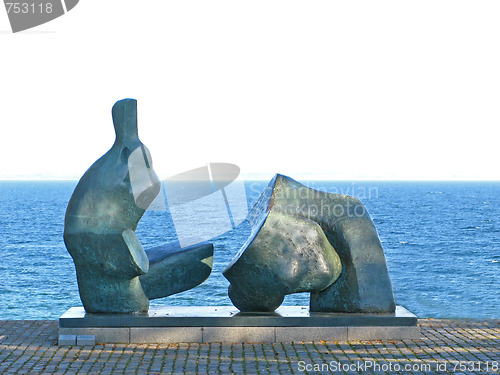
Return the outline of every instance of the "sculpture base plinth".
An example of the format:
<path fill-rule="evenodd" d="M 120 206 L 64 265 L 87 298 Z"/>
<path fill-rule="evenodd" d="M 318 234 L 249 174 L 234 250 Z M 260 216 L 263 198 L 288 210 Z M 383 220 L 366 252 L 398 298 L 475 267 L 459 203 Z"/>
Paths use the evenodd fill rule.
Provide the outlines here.
<path fill-rule="evenodd" d="M 282 306 L 273 313 L 243 313 L 231 306 L 171 306 L 169 307 L 151 307 L 147 314 L 87 314 L 82 307 L 73 307 L 59 318 L 59 335 L 65 337 L 64 346 L 72 342 L 66 339 L 74 337 L 76 343 L 79 336 L 94 336 L 96 343 L 203 343 L 220 342 L 224 343 L 273 342 L 292 342 L 368 340 L 387 340 L 420 339 L 420 333 L 416 316 L 399 305 L 394 314 L 348 313 L 323 313 L 309 312 L 308 306 Z"/>

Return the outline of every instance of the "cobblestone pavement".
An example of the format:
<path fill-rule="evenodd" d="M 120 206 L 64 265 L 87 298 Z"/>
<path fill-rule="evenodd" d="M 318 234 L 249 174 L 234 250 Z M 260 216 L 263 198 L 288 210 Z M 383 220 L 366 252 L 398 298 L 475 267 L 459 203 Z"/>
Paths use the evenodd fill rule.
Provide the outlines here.
<path fill-rule="evenodd" d="M 319 373 L 350 374 L 486 374 L 499 373 L 500 359 L 500 320 L 475 321 L 465 320 L 441 320 L 423 319 L 419 321 L 423 337 L 419 340 L 391 341 L 367 341 L 259 344 L 112 344 L 88 346 L 57 347 L 57 321 L 0 321 L 0 374 L 202 374 L 315 374 Z"/>

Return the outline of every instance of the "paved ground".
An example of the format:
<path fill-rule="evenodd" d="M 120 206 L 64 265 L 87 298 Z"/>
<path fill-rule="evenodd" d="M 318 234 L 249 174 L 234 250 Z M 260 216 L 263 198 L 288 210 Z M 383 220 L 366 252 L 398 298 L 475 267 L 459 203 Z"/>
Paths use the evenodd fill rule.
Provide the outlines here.
<path fill-rule="evenodd" d="M 0 374 L 209 374 L 314 374 L 318 373 L 349 374 L 488 374 L 499 373 L 500 359 L 500 320 L 477 321 L 459 320 L 436 320 L 424 319 L 419 321 L 422 331 L 422 340 L 388 341 L 357 341 L 337 343 L 328 342 L 277 344 L 156 344 L 152 345 L 124 344 L 113 344 L 89 346 L 57 347 L 57 321 L 0 321 Z"/>

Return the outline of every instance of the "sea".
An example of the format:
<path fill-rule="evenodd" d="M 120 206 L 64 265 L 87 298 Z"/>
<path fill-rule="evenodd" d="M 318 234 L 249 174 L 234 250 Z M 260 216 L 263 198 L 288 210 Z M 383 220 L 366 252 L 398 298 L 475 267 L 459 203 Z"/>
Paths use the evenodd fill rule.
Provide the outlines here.
<path fill-rule="evenodd" d="M 500 182 L 386 181 L 300 181 L 307 186 L 334 193 L 356 196 L 365 204 L 377 228 L 384 250 L 397 304 L 404 306 L 421 318 L 445 318 L 500 319 Z M 81 306 L 73 262 L 64 245 L 63 236 L 65 210 L 77 181 L 0 181 L 0 319 L 56 319 L 72 306 Z M 213 272 L 204 283 L 188 291 L 162 299 L 151 301 L 152 306 L 232 305 L 227 295 L 228 281 L 222 276 L 222 271 L 242 246 L 250 234 L 250 226 L 246 222 L 212 239 L 215 247 Z M 144 249 L 175 241 L 177 237 L 171 216 L 168 211 L 146 211 L 136 231 Z M 245 181 L 249 208 L 267 185 L 268 181 Z M 300 293 L 285 297 L 284 305 L 308 305 L 309 293 Z"/>

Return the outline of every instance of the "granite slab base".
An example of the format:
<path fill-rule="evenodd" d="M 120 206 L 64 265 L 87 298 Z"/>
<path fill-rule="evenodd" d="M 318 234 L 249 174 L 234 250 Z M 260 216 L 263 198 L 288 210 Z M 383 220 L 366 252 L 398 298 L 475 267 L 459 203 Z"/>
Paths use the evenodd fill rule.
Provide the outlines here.
<path fill-rule="evenodd" d="M 417 322 L 417 317 L 403 307 L 398 305 L 394 314 L 344 313 L 325 313 L 309 312 L 308 306 L 282 306 L 272 313 L 243 313 L 231 306 L 172 306 L 168 307 L 151 307 L 147 314 L 87 314 L 82 307 L 72 307 L 59 318 L 59 335 L 65 337 L 69 335 L 78 336 L 94 336 L 96 343 L 203 343 L 220 342 L 224 343 L 273 342 L 303 342 L 324 341 L 328 342 L 358 340 L 399 340 L 420 338 L 420 332 Z"/>

